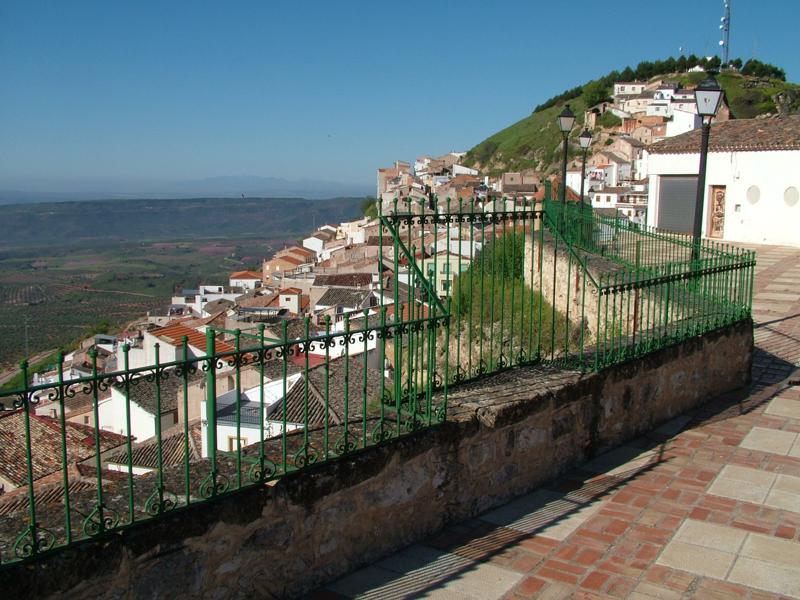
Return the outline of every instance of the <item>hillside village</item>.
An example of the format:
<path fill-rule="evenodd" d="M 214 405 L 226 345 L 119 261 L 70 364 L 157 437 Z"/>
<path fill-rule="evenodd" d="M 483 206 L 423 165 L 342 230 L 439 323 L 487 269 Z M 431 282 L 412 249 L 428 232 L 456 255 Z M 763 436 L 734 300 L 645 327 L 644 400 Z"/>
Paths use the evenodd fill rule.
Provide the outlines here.
<path fill-rule="evenodd" d="M 32 384 L 42 385 L 126 369 L 139 369 L 205 355 L 210 343 L 216 352 L 235 352 L 241 335 L 272 344 L 363 326 L 365 317 L 373 320 L 383 306 L 388 319 L 395 315 L 395 298 L 407 299 L 399 309 L 405 319 L 409 310 L 429 310 L 411 287 L 411 268 L 384 236 L 375 211 L 421 212 L 470 210 L 492 212 L 542 201 L 548 183 L 558 190 L 558 176 L 527 170 L 489 175 L 464 164 L 466 152 L 451 152 L 442 156 L 421 156 L 412 163 L 400 161 L 377 170 L 375 206 L 369 206 L 363 219 L 322 225 L 301 240 L 264 259 L 259 270 L 232 271 L 226 281 L 211 281 L 175 294 L 163 308 L 140 318 L 115 336 L 99 335 L 84 340 L 59 368 L 33 375 Z M 679 232 L 682 219 L 659 208 L 660 195 L 676 177 L 696 173 L 699 119 L 691 90 L 658 78 L 648 82 L 616 81 L 611 99 L 587 108 L 581 119 L 593 135 L 585 166 L 584 201 L 599 213 L 626 219 L 639 226 L 671 217 Z M 138 475 L 155 470 L 154 440 L 184 440 L 184 428 L 190 432 L 191 452 L 200 458 L 209 455 L 207 425 L 201 420 L 206 400 L 202 375 L 185 380 L 186 397 L 181 401 L 180 386 L 165 386 L 157 402 L 149 385 L 127 395 L 119 386 L 73 394 L 62 405 L 42 393 L 34 414 L 37 447 L 52 450 L 35 457 L 37 478 L 60 477 L 60 464 L 50 459 L 62 442 L 57 420 L 63 418 L 71 429 L 69 454 L 89 460 L 93 453 L 79 452 L 97 427 L 108 470 L 134 469 Z M 254 402 L 261 385 L 269 397 L 267 420 L 270 435 L 302 426 L 303 403 L 322 389 L 320 365 L 330 359 L 327 369 L 363 374 L 371 395 L 391 373 L 391 364 L 378 358 L 374 339 L 343 354 L 319 344 L 310 346 L 307 366 L 296 356 L 285 373 L 271 369 L 262 381 L 256 370 L 246 368 L 235 382 L 230 366 L 222 364 L 216 383 L 222 433 L 216 438 L 220 450 L 231 451 L 256 439 L 259 432 L 239 435 L 232 428 L 231 403 L 235 389 L 241 389 L 246 403 Z M 712 128 L 712 139 L 741 165 L 734 181 L 723 167 L 711 165 L 709 183 L 719 186 L 728 176 L 730 215 L 744 216 L 758 208 L 758 186 L 780 185 L 781 210 L 797 210 L 797 188 L 774 180 L 768 165 L 752 173 L 744 167 L 752 160 L 762 160 L 765 149 L 782 156 L 782 173 L 787 163 L 800 164 L 800 116 L 782 115 L 772 119 L 731 120 L 728 107 L 723 105 Z M 441 300 L 449 297 L 455 277 L 466 269 L 494 234 L 494 229 L 458 228 L 414 224 L 402 233 Z M 19 456 L 24 455 L 20 410 L 0 410 L 0 494 L 0 513 L 19 502 L 27 476 L 19 468 Z M 565 194 L 568 201 L 581 202 L 581 157 L 570 160 Z M 742 229 L 712 221 L 711 235 L 742 242 Z M 341 409 L 332 404 L 331 413 L 314 412 L 308 425 L 342 421 Z M 183 460 L 183 449 L 158 459 L 177 465 Z M 679 156 L 689 173 L 674 172 L 670 156 Z M 79 468 L 69 475 L 84 482 Z M 777 238 L 773 243 L 792 243 L 791 239 Z M 780 220 L 797 223 L 788 213 Z M 282 419 L 281 410 L 296 417 Z M 124 449 L 132 441 L 131 454 Z"/>
<path fill-rule="evenodd" d="M 612 99 L 589 107 L 583 115 L 584 126 L 594 135 L 586 164 L 584 188 L 587 202 L 602 212 L 627 218 L 643 225 L 646 220 L 648 189 L 647 162 L 644 157 L 646 146 L 697 129 L 702 124 L 695 105 L 694 91 L 660 77 L 647 82 L 615 82 Z M 513 172 L 505 172 L 497 176 L 484 175 L 477 170 L 461 164 L 467 152 L 452 152 L 440 157 L 421 156 L 412 164 L 397 160 L 392 167 L 378 169 L 377 196 L 388 210 L 394 198 L 421 200 L 433 196 L 442 199 L 491 201 L 497 198 L 513 198 L 526 201 L 541 200 L 541 188 L 545 175 L 532 169 Z M 567 173 L 568 195 L 576 200 L 581 186 L 581 157 L 572 160 Z M 730 120 L 730 109 L 723 103 L 715 122 Z M 556 177 L 551 174 L 550 179 L 557 184 Z"/>

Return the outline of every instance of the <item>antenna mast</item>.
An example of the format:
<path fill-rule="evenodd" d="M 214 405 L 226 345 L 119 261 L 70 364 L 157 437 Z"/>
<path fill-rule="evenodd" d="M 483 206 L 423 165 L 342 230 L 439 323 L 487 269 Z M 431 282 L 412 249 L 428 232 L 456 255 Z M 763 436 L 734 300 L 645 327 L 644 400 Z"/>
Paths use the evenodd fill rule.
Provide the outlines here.
<path fill-rule="evenodd" d="M 731 4 L 732 0 L 723 0 L 724 4 L 724 14 L 721 20 L 720 29 L 722 32 L 722 38 L 719 43 L 722 48 L 722 67 L 726 67 L 729 63 L 730 28 L 731 14 Z"/>

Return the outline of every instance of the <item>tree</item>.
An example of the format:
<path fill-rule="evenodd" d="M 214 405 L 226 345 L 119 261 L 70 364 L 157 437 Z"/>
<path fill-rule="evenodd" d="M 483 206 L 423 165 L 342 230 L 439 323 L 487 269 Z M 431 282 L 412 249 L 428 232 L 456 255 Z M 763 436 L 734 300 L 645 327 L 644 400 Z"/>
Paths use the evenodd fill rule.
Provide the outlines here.
<path fill-rule="evenodd" d="M 607 100 L 609 96 L 609 91 L 607 86 L 600 80 L 595 80 L 583 86 L 582 94 L 586 107 L 591 107 Z"/>
<path fill-rule="evenodd" d="M 687 69 L 687 58 L 683 55 L 682 55 L 677 59 L 676 64 L 676 70 L 680 72 L 685 72 Z"/>
<path fill-rule="evenodd" d="M 743 66 L 741 70 L 742 74 L 760 77 L 765 77 L 777 79 L 785 82 L 785 71 L 771 64 L 763 62 L 753 58 L 750 58 Z"/>
<path fill-rule="evenodd" d="M 742 68 L 743 62 L 741 58 L 737 58 L 730 61 L 729 64 L 732 67 L 741 70 Z"/>
<path fill-rule="evenodd" d="M 632 81 L 636 78 L 636 74 L 630 66 L 628 66 L 622 71 L 621 76 L 621 80 L 627 82 Z"/>
<path fill-rule="evenodd" d="M 378 214 L 377 202 L 377 198 L 369 196 L 365 196 L 363 200 L 361 206 L 364 216 L 370 219 L 377 218 Z"/>
<path fill-rule="evenodd" d="M 716 55 L 711 58 L 707 60 L 706 65 L 707 69 L 714 70 L 718 70 L 721 66 L 721 59 Z"/>
<path fill-rule="evenodd" d="M 643 61 L 638 64 L 635 72 L 637 79 L 648 79 L 655 74 L 654 65 L 651 61 Z"/>

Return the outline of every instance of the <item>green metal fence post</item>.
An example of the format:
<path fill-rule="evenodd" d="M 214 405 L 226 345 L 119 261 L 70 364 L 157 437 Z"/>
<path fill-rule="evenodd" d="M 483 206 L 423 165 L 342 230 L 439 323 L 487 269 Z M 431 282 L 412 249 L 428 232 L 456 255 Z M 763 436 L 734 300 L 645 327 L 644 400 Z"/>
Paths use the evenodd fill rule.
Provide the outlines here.
<path fill-rule="evenodd" d="M 201 489 L 201 495 L 216 496 L 218 491 L 217 450 L 217 427 L 216 422 L 217 418 L 216 403 L 216 358 L 215 339 L 213 330 L 209 328 L 206 332 L 206 352 L 207 358 L 206 389 L 207 450 L 210 463 L 210 471 L 208 483 L 210 487 L 206 486 L 205 495 Z"/>

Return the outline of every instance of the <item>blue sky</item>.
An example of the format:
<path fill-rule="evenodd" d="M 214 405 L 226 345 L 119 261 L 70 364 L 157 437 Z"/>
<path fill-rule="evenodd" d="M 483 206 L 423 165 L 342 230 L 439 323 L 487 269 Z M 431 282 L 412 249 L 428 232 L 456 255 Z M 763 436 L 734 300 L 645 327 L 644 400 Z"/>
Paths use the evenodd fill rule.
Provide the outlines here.
<path fill-rule="evenodd" d="M 723 0 L 678 0 L 637 3 L 623 15 L 614 15 L 614 3 L 510 1 L 394 2 L 349 0 L 296 2 L 68 1 L 2 0 L 0 8 L 0 189 L 52 190 L 65 187 L 108 190 L 169 181 L 240 174 L 325 180 L 372 185 L 375 167 L 422 154 L 465 149 L 528 114 L 535 105 L 558 92 L 629 64 L 685 53 L 703 54 L 716 52 Z M 732 56 L 756 57 L 783 67 L 791 81 L 800 81 L 800 57 L 795 40 L 800 4 L 797 0 L 733 0 Z"/>

